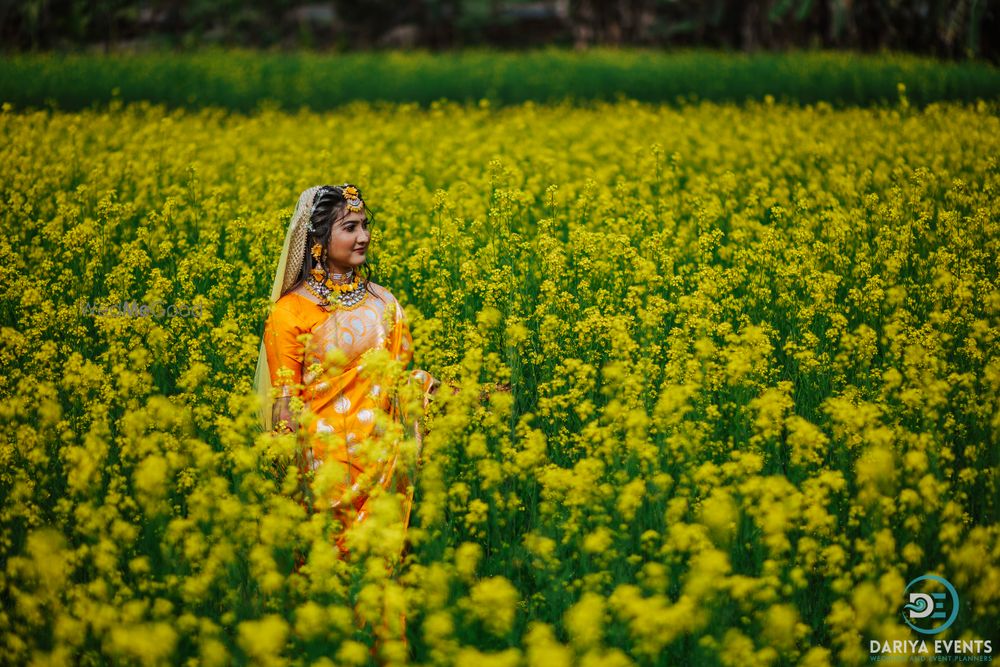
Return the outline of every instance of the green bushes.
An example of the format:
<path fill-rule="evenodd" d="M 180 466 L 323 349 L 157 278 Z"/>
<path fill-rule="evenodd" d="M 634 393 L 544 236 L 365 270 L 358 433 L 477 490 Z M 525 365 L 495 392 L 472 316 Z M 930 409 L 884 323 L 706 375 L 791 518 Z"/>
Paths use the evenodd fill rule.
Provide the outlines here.
<path fill-rule="evenodd" d="M 352 101 L 415 102 L 426 106 L 439 99 L 477 102 L 484 99 L 499 105 L 533 102 L 612 100 L 623 97 L 649 102 L 677 102 L 679 98 L 740 102 L 772 96 L 777 100 L 806 104 L 825 101 L 836 107 L 881 105 L 898 101 L 897 84 L 904 83 L 910 103 L 919 106 L 938 100 L 972 101 L 1000 96 L 1000 70 L 983 64 L 951 64 L 905 55 L 859 56 L 846 53 L 818 52 L 749 55 L 699 51 L 678 52 L 597 50 L 584 53 L 550 50 L 514 54 L 480 51 L 438 55 L 423 53 L 369 53 L 342 55 L 286 54 L 212 50 L 193 54 L 158 53 L 128 56 L 66 56 L 53 54 L 15 56 L 0 62 L 0 99 L 18 108 L 53 106 L 66 110 L 77 110 L 119 99 L 125 102 L 146 100 L 174 107 L 219 106 L 247 112 L 264 103 L 287 109 L 331 109 Z"/>

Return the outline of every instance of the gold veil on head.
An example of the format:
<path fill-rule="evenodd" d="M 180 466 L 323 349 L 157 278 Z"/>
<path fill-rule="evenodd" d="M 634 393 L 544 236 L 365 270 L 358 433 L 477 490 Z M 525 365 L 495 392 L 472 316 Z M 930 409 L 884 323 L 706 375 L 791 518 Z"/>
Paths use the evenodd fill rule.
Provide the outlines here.
<path fill-rule="evenodd" d="M 273 304 L 298 283 L 301 278 L 308 224 L 312 213 L 315 195 L 322 186 L 313 186 L 302 192 L 286 233 L 269 300 Z M 269 432 L 272 427 L 272 397 L 270 372 L 262 336 L 254 382 L 254 390 L 258 399 L 259 421 L 264 432 Z"/>

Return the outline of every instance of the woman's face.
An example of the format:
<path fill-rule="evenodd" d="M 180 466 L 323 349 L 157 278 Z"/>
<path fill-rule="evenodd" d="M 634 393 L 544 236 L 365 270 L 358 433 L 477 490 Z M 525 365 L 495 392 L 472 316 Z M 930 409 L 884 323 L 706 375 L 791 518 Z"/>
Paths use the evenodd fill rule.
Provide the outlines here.
<path fill-rule="evenodd" d="M 342 213 L 336 214 L 331 229 L 327 253 L 328 264 L 331 271 L 337 273 L 345 273 L 365 262 L 367 249 L 370 239 L 369 223 L 365 211 L 350 211 L 345 209 Z"/>

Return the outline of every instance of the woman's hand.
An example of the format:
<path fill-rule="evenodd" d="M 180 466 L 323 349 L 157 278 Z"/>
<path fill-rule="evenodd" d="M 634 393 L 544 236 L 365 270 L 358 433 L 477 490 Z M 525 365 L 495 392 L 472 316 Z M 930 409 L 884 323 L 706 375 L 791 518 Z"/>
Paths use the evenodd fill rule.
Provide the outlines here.
<path fill-rule="evenodd" d="M 509 393 L 513 387 L 508 383 L 492 383 L 481 386 L 479 397 L 481 401 L 487 400 L 492 393 Z M 452 395 L 458 395 L 461 391 L 461 387 L 456 381 L 448 381 L 447 383 Z M 431 396 L 437 391 L 441 384 L 440 381 L 436 381 L 429 393 Z"/>
<path fill-rule="evenodd" d="M 299 428 L 299 424 L 296 414 L 291 407 L 291 397 L 286 396 L 276 398 L 272 410 L 272 418 L 273 430 L 277 433 L 286 433 L 297 432 Z"/>

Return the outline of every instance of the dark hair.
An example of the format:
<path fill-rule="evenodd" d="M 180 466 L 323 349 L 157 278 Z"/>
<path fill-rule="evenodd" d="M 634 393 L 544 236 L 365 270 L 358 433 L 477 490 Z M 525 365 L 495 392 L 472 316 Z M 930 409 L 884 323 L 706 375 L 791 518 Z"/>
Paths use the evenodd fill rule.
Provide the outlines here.
<path fill-rule="evenodd" d="M 309 277 L 312 269 L 318 265 L 325 269 L 330 235 L 334 223 L 346 208 L 345 188 L 353 187 L 359 191 L 358 197 L 361 198 L 360 189 L 350 183 L 338 186 L 325 185 L 320 187 L 314 195 L 313 208 L 309 224 L 313 230 L 306 235 L 306 244 L 300 279 L 305 280 Z M 371 287 L 372 270 L 367 260 L 355 270 L 363 271 L 366 291 L 378 297 Z M 312 257 L 311 247 L 318 242 L 322 247 L 322 255 L 319 263 Z M 362 198 L 362 206 L 370 224 L 374 222 L 374 215 Z"/>

